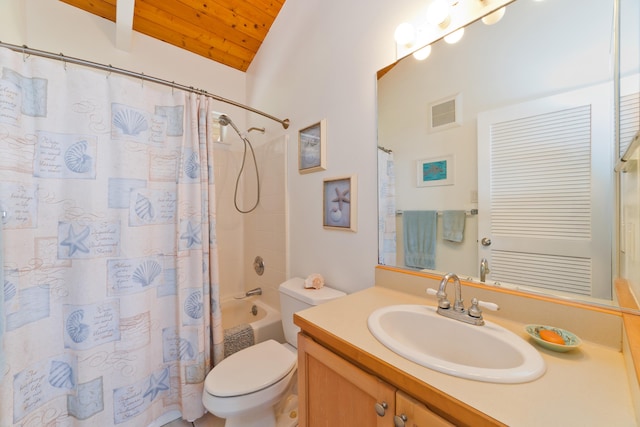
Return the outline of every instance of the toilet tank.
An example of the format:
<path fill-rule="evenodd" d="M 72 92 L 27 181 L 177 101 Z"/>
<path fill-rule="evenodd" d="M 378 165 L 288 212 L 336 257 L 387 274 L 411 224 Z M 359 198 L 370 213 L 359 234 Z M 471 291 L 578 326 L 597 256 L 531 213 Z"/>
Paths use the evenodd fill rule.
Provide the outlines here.
<path fill-rule="evenodd" d="M 293 324 L 293 316 L 295 312 L 303 310 L 346 295 L 344 292 L 325 286 L 319 289 L 308 289 L 304 288 L 304 279 L 296 277 L 288 280 L 279 286 L 280 298 L 281 314 L 285 338 L 288 343 L 297 348 L 297 334 L 300 328 Z"/>

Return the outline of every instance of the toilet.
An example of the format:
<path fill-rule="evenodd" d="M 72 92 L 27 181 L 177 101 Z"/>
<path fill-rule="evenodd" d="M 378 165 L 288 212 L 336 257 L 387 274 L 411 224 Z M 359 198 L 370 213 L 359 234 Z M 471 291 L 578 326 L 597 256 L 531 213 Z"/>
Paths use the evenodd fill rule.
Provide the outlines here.
<path fill-rule="evenodd" d="M 344 296 L 345 293 L 325 286 L 320 289 L 304 289 L 304 279 L 293 278 L 279 285 L 281 314 L 285 338 L 287 342 L 283 344 L 273 340 L 268 340 L 244 349 L 229 356 L 213 368 L 206 377 L 203 395 L 203 404 L 208 411 L 217 417 L 225 419 L 225 427 L 289 427 L 297 425 L 295 406 L 291 408 L 291 402 L 296 403 L 296 397 L 292 394 L 297 376 L 297 335 L 299 328 L 293 324 L 293 316 L 295 312 Z M 278 407 L 285 407 L 282 416 L 276 413 Z"/>

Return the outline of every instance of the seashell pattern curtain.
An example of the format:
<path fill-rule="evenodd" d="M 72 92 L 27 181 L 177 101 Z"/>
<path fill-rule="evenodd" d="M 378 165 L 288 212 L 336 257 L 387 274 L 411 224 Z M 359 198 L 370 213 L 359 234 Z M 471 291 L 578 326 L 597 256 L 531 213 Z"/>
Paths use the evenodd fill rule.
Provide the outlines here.
<path fill-rule="evenodd" d="M 0 426 L 156 426 L 181 414 L 187 421 L 197 419 L 205 413 L 201 401 L 204 379 L 211 365 L 223 358 L 223 334 L 220 317 L 214 181 L 209 106 L 208 98 L 137 80 L 0 49 L 0 212 L 7 213 L 2 218 L 3 290 L 0 302 Z"/>

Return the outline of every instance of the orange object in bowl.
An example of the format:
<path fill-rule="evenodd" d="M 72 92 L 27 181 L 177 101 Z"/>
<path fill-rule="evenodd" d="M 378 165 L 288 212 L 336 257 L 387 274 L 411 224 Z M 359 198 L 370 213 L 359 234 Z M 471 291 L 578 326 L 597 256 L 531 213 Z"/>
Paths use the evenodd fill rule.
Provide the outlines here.
<path fill-rule="evenodd" d="M 542 329 L 539 332 L 539 334 L 540 338 L 546 341 L 557 344 L 564 345 L 565 345 L 565 341 L 564 340 L 559 334 L 554 331 L 550 330 Z"/>

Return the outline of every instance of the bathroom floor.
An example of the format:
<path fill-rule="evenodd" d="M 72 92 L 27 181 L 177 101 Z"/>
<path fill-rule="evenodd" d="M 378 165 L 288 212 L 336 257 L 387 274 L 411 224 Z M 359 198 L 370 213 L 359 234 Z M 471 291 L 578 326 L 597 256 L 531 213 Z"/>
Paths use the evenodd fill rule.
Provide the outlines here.
<path fill-rule="evenodd" d="M 193 423 L 185 421 L 180 419 L 176 420 L 164 425 L 163 427 L 193 427 L 194 424 L 197 427 L 224 427 L 224 420 L 216 417 L 211 414 L 207 413 L 202 418 L 198 419 Z"/>

